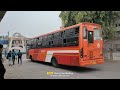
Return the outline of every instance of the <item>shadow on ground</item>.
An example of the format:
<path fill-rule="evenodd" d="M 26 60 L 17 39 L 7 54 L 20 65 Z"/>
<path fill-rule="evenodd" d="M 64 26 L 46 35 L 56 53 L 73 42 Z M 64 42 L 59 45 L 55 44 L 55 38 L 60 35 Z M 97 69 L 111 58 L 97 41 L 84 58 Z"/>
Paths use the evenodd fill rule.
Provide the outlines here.
<path fill-rule="evenodd" d="M 64 70 L 73 71 L 73 72 L 79 72 L 82 73 L 82 72 L 92 72 L 92 71 L 99 71 L 100 69 L 94 67 L 77 67 L 77 66 L 66 66 L 66 65 L 60 65 L 59 68 L 56 68 L 56 69 L 64 69 Z M 51 63 L 41 62 L 41 61 L 32 61 L 33 63 L 38 63 L 39 64 L 50 66 L 53 67 Z M 31 61 L 30 61 L 31 62 Z"/>

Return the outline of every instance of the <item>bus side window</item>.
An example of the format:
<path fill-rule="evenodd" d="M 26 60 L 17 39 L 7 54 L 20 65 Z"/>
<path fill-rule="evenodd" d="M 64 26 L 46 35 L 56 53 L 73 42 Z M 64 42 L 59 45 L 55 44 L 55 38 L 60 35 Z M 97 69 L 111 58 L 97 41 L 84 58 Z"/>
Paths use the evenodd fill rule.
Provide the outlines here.
<path fill-rule="evenodd" d="M 46 47 L 45 46 L 45 37 L 43 37 L 42 42 L 42 48 Z"/>
<path fill-rule="evenodd" d="M 42 37 L 40 37 L 39 43 L 40 49 L 42 46 Z"/>
<path fill-rule="evenodd" d="M 45 48 L 48 48 L 49 47 L 48 36 L 49 35 L 45 36 Z"/>
<path fill-rule="evenodd" d="M 54 34 L 52 34 L 51 45 L 51 47 L 54 47 Z"/>
<path fill-rule="evenodd" d="M 31 39 L 31 48 L 33 48 L 33 39 Z"/>
<path fill-rule="evenodd" d="M 45 36 L 45 48 L 49 47 L 48 46 L 48 42 L 47 37 L 49 36 Z"/>
<path fill-rule="evenodd" d="M 47 44 L 48 42 L 48 49 L 50 46 L 51 35 L 48 35 Z"/>
<path fill-rule="evenodd" d="M 37 38 L 36 41 L 36 48 L 39 48 L 39 38 Z"/>
<path fill-rule="evenodd" d="M 65 35 L 64 36 L 65 32 L 66 31 L 62 31 L 61 33 L 61 37 L 64 37 Z"/>
<path fill-rule="evenodd" d="M 59 37 L 59 33 L 57 32 L 58 33 L 54 33 L 54 37 L 53 41 L 54 43 L 54 47 L 60 46 L 58 44 Z"/>
<path fill-rule="evenodd" d="M 62 39 L 63 41 L 62 42 L 62 46 L 66 46 L 67 42 L 66 38 L 67 39 L 66 35 L 67 37 L 67 30 L 65 31 L 63 31 L 63 35 Z"/>
<path fill-rule="evenodd" d="M 48 34 L 48 37 L 46 41 L 47 45 L 47 48 L 49 48 L 53 46 L 54 34 L 50 34 L 49 36 Z"/>
<path fill-rule="evenodd" d="M 36 39 L 34 39 L 33 42 L 33 48 L 36 48 L 37 44 L 36 46 L 37 42 L 36 44 Z"/>
<path fill-rule="evenodd" d="M 78 39 L 79 35 L 79 27 L 73 27 L 75 28 L 71 28 L 65 31 L 64 37 L 63 40 L 63 46 L 77 46 L 78 45 L 79 37 Z"/>
<path fill-rule="evenodd" d="M 74 46 L 80 45 L 79 44 L 79 31 L 80 27 L 76 27 L 75 29 L 75 33 L 74 42 Z"/>
<path fill-rule="evenodd" d="M 63 39 L 63 44 L 66 44 L 66 39 Z"/>
<path fill-rule="evenodd" d="M 76 28 L 75 29 L 75 34 L 79 34 L 79 27 L 78 27 Z"/>

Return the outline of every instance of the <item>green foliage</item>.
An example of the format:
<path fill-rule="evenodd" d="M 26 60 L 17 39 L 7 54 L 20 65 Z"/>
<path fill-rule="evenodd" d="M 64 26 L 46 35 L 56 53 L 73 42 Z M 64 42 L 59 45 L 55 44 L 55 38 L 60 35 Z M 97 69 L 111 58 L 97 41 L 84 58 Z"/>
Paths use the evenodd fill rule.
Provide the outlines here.
<path fill-rule="evenodd" d="M 64 27 L 70 26 L 76 24 L 83 22 L 89 22 L 96 23 L 102 25 L 104 36 L 106 39 L 110 39 L 110 38 L 114 37 L 115 31 L 116 28 L 115 28 L 113 24 L 114 22 L 114 18 L 119 18 L 120 16 L 120 11 L 61 11 L 61 12 L 59 16 L 62 20 L 63 24 L 64 22 Z"/>
<path fill-rule="evenodd" d="M 4 36 L 0 36 L 0 40 L 2 37 Z"/>

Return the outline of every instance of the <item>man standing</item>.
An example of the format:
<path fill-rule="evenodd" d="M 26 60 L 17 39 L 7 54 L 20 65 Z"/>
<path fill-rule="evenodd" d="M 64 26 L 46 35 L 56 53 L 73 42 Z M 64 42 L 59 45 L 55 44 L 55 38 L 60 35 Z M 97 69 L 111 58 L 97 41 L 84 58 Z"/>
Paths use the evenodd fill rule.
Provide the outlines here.
<path fill-rule="evenodd" d="M 15 63 L 15 58 L 16 54 L 13 48 L 12 52 L 12 56 L 13 66 Z"/>
<path fill-rule="evenodd" d="M 12 66 L 12 55 L 10 50 L 7 56 L 7 59 L 9 59 L 9 66 Z"/>
<path fill-rule="evenodd" d="M 18 58 L 18 65 L 19 63 L 19 59 L 21 62 L 22 65 L 22 52 L 21 54 L 20 49 L 18 53 L 17 52 Z"/>
<path fill-rule="evenodd" d="M 4 45 L 0 44 L 0 79 L 4 79 L 4 75 L 6 71 L 6 70 L 2 62 L 2 56 L 3 46 Z"/>

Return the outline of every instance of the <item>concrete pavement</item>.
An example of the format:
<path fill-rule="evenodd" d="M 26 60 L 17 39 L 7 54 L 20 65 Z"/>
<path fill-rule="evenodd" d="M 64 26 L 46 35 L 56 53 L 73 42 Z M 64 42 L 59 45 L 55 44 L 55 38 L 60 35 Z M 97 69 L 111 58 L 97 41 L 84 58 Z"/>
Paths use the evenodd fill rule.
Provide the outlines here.
<path fill-rule="evenodd" d="M 48 63 L 38 62 L 31 62 L 31 61 L 26 59 L 24 55 L 23 64 L 21 65 L 17 64 L 17 61 L 14 66 L 8 66 L 8 61 L 5 61 L 4 63 L 6 70 L 5 79 L 120 79 L 120 61 L 107 61 L 103 64 L 93 66 L 85 67 L 86 68 L 80 67 L 76 67 L 64 66 L 60 66 L 60 68 L 56 68 L 52 67 L 52 65 Z"/>

